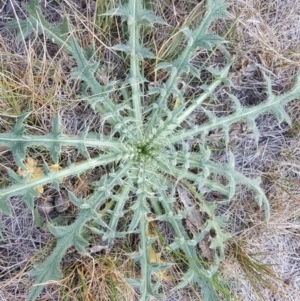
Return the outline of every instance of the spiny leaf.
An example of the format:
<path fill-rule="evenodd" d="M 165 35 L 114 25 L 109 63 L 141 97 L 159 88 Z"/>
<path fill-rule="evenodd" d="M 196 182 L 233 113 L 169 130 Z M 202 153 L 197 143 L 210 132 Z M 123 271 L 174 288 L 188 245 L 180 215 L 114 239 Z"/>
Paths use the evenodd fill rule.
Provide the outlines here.
<path fill-rule="evenodd" d="M 11 31 L 16 30 L 18 31 L 17 36 L 17 42 L 22 42 L 23 40 L 24 39 L 31 35 L 33 31 L 33 26 L 29 23 L 27 19 L 25 20 L 11 20 L 6 23 L 6 28 Z"/>
<path fill-rule="evenodd" d="M 39 196 L 39 192 L 36 190 L 30 185 L 29 184 L 30 180 L 30 176 L 28 175 L 24 177 L 17 174 L 12 170 L 8 168 L 7 169 L 10 181 L 14 184 L 13 185 L 7 188 L 2 190 L 2 194 L 0 199 L 2 204 L 1 208 L 0 206 L 1 211 L 2 209 L 7 212 L 8 211 L 8 207 L 9 206 L 5 205 L 5 201 L 10 197 L 17 195 L 22 195 L 23 199 L 31 211 L 32 210 L 34 209 L 34 201 L 35 197 Z"/>
<path fill-rule="evenodd" d="M 19 167 L 17 173 L 22 176 L 26 176 L 29 175 L 29 181 L 32 181 L 41 178 L 44 174 L 43 168 L 37 167 L 38 162 L 35 160 L 29 157 L 26 160 L 25 167 L 26 165 L 26 170 L 23 170 L 20 168 Z M 56 171 L 62 170 L 62 166 L 61 168 L 58 164 L 54 164 L 50 166 L 47 166 L 48 170 L 51 171 L 58 172 Z M 43 193 L 43 187 L 41 186 L 39 186 L 35 188 L 39 193 Z"/>
<path fill-rule="evenodd" d="M 62 23 L 60 26 L 55 27 L 46 20 L 39 7 L 39 0 L 29 0 L 29 3 L 23 3 L 23 7 L 30 15 L 24 20 L 12 20 L 6 23 L 6 27 L 10 30 L 18 30 L 17 41 L 20 42 L 27 38 L 35 29 L 38 34 L 43 34 L 53 42 L 62 47 L 69 52 L 72 52 L 71 48 L 69 44 L 67 35 L 69 31 L 68 25 L 68 21 L 65 16 Z"/>
<path fill-rule="evenodd" d="M 176 289 L 177 290 L 192 284 L 196 284 L 197 283 L 201 288 L 201 295 L 204 301 L 218 301 L 220 300 L 217 295 L 211 284 L 212 280 L 208 278 L 205 277 L 204 278 L 202 274 L 199 278 L 199 270 L 198 272 L 195 268 L 191 268 L 183 275 L 182 280 L 174 289 Z"/>
<path fill-rule="evenodd" d="M 203 48 L 208 50 L 212 50 L 212 47 L 221 43 L 225 41 L 222 37 L 212 34 L 207 33 L 202 35 L 197 35 L 197 30 L 192 30 L 187 27 L 182 30 L 186 37 L 187 37 L 189 45 L 190 43 L 194 47 L 193 51 L 197 49 L 198 48 Z"/>
<path fill-rule="evenodd" d="M 211 241 L 210 248 L 215 249 L 219 249 L 221 253 L 221 256 L 224 256 L 224 248 L 225 242 L 231 238 L 231 235 L 223 230 L 222 228 L 226 227 L 226 222 L 228 218 L 224 216 L 216 216 L 207 221 L 206 224 L 205 230 L 208 232 L 212 233 L 211 236 Z"/>
<path fill-rule="evenodd" d="M 31 289 L 27 297 L 26 301 L 35 301 L 44 287 L 38 284 L 43 284 L 49 281 L 57 280 L 62 277 L 62 273 L 60 267 L 60 262 L 65 253 L 70 246 L 75 245 L 80 252 L 84 252 L 84 248 L 87 246 L 87 242 L 84 240 L 80 234 L 82 228 L 87 221 L 90 220 L 90 214 L 86 211 L 81 213 L 72 225 L 68 226 L 55 227 L 51 225 L 49 227 L 50 230 L 57 238 L 56 246 L 49 257 L 42 263 L 38 264 L 35 268 L 31 273 L 31 276 L 35 277 L 35 284 Z"/>
<path fill-rule="evenodd" d="M 136 25 L 143 26 L 153 26 L 154 23 L 158 24 L 167 25 L 167 23 L 160 17 L 154 14 L 155 13 L 151 10 L 147 10 L 142 8 L 137 8 L 135 13 L 135 17 L 133 14 L 134 10 L 133 1 L 130 1 L 129 5 L 121 5 L 114 9 L 112 9 L 106 12 L 105 15 L 116 16 L 121 16 L 123 21 L 127 21 L 129 25 L 133 24 L 133 20 L 135 19 Z"/>
<path fill-rule="evenodd" d="M 4 133 L 0 133 L 0 140 L 1 144 L 7 146 L 12 152 L 15 161 L 18 165 L 19 166 L 25 168 L 25 166 L 23 163 L 26 153 L 26 149 L 30 142 L 22 139 L 24 135 L 25 131 L 25 128 L 23 124 L 24 120 L 30 115 L 30 113 L 26 113 L 18 117 L 15 125 L 11 132 L 8 134 Z M 12 138 L 10 139 L 7 138 Z"/>
<path fill-rule="evenodd" d="M 112 49 L 125 52 L 125 53 L 131 55 L 129 54 L 135 53 L 136 57 L 140 60 L 142 60 L 146 58 L 155 59 L 156 57 L 153 53 L 146 48 L 141 46 L 141 45 L 136 46 L 136 48 L 134 49 L 130 47 L 132 46 L 128 43 L 129 44 L 118 44 L 113 46 Z"/>
<path fill-rule="evenodd" d="M 224 117 L 220 117 L 216 118 L 214 122 L 209 122 L 205 124 L 201 125 L 197 128 L 188 130 L 183 133 L 179 135 L 176 135 L 170 138 L 169 142 L 174 143 L 180 140 L 184 140 L 188 137 L 194 136 L 201 135 L 201 133 L 207 133 L 212 130 L 223 127 L 224 126 L 228 127 L 234 123 L 243 120 L 252 120 L 254 123 L 254 120 L 263 113 L 277 111 L 279 115 L 285 109 L 281 106 L 291 100 L 295 99 L 300 98 L 300 89 L 298 84 L 295 87 L 281 95 L 274 96 L 269 96 L 274 100 L 269 103 L 268 98 L 262 103 L 254 107 L 247 108 L 243 108 L 242 111 L 235 112 L 230 115 Z M 185 112 L 181 115 L 184 116 L 188 114 Z"/>
<path fill-rule="evenodd" d="M 85 81 L 89 86 L 93 86 L 93 83 L 96 82 L 94 76 L 93 76 L 99 67 L 99 63 L 97 62 L 92 62 L 87 60 L 85 56 L 85 53 L 79 45 L 75 38 L 71 35 L 71 44 L 74 57 L 76 60 L 78 70 L 73 72 L 71 77 L 75 79 L 79 78 Z M 97 86 L 100 86 L 98 82 L 97 81 Z"/>
<path fill-rule="evenodd" d="M 1 212 L 7 215 L 11 215 L 11 211 L 10 207 L 7 203 L 7 198 L 2 196 L 0 196 L 0 212 Z M 1 230 L 0 232 L 1 234 Z"/>

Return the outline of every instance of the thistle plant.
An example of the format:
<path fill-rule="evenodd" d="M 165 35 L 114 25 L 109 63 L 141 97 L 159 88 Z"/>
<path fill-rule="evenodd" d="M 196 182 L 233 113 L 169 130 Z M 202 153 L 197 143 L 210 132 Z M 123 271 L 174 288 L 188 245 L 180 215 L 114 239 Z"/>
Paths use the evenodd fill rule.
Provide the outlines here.
<path fill-rule="evenodd" d="M 29 16 L 24 20 L 12 20 L 6 25 L 10 29 L 16 29 L 20 40 L 26 38 L 34 31 L 48 38 L 74 57 L 77 66 L 71 77 L 81 82 L 81 99 L 96 112 L 100 112 L 102 124 L 110 124 L 109 133 L 103 133 L 101 128 L 95 133 L 86 128 L 76 136 L 63 134 L 59 116 L 54 119 L 52 132 L 45 135 L 28 134 L 24 122 L 30 113 L 20 116 L 10 132 L 0 134 L 0 144 L 10 149 L 17 167 L 26 170 L 25 158 L 29 147 L 43 147 L 47 149 L 54 164 L 59 164 L 65 147 L 76 149 L 87 159 L 55 170 L 45 162 L 42 175 L 34 179 L 29 175 L 20 175 L 11 169 L 6 168 L 12 185 L 0 190 L 0 211 L 10 215 L 7 199 L 18 194 L 30 209 L 34 210 L 34 200 L 40 195 L 40 187 L 51 184 L 58 190 L 63 179 L 75 175 L 79 176 L 98 167 L 105 166 L 108 172 L 93 184 L 93 190 L 87 198 L 80 198 L 70 191 L 68 197 L 79 212 L 72 224 L 65 226 L 55 226 L 49 222 L 48 229 L 56 238 L 56 245 L 51 254 L 45 261 L 35 266 L 31 274 L 35 281 L 28 295 L 27 301 L 35 301 L 47 281 L 60 279 L 62 275 L 60 264 L 66 251 L 72 246 L 85 255 L 88 242 L 87 230 L 101 236 L 104 242 L 111 245 L 117 239 L 133 234 L 139 237 L 139 246 L 135 253 L 131 254 L 140 270 L 140 279 L 125 279 L 139 294 L 140 300 L 149 300 L 153 297 L 158 298 L 163 279 L 154 279 L 154 275 L 171 268 L 173 263 L 151 260 L 151 246 L 157 238 L 148 235 L 149 222 L 159 221 L 167 224 L 173 231 L 173 238 L 167 243 L 166 250 L 180 252 L 186 259 L 187 265 L 176 288 L 194 285 L 201 291 L 202 299 L 206 301 L 219 301 L 214 281 L 220 263 L 224 257 L 225 242 L 231 237 L 226 231 L 227 217 L 217 213 L 219 204 L 228 204 L 235 195 L 237 187 L 243 185 L 252 191 L 258 204 L 263 207 L 267 221 L 270 214 L 268 201 L 260 185 L 260 178 L 248 178 L 235 169 L 234 157 L 228 149 L 230 125 L 240 121 L 246 122 L 258 141 L 260 135 L 254 120 L 263 113 L 273 113 L 280 122 L 291 122 L 283 106 L 300 96 L 299 75 L 293 88 L 281 95 L 273 95 L 270 80 L 266 75 L 266 99 L 254 107 L 243 107 L 238 99 L 230 93 L 231 83 L 227 75 L 234 59 L 225 48 L 223 38 L 209 32 L 210 23 L 219 18 L 225 18 L 227 5 L 224 0 L 207 0 L 205 13 L 198 26 L 192 27 L 184 26 L 181 30 L 185 43 L 183 50 L 171 61 L 159 61 L 155 67 L 156 71 L 163 70 L 167 75 L 167 79 L 158 84 L 149 82 L 142 69 L 143 61 L 157 59 L 154 53 L 144 47 L 140 32 L 144 27 L 167 26 L 166 22 L 151 10 L 144 8 L 141 0 L 133 0 L 106 12 L 106 16 L 119 16 L 128 26 L 128 39 L 125 43 L 112 46 L 113 50 L 126 53 L 131 63 L 126 79 L 104 85 L 98 82 L 96 74 L 101 62 L 95 61 L 95 56 L 81 46 L 69 29 L 67 16 L 57 28 L 47 22 L 40 9 L 38 0 L 30 0 L 24 7 Z M 200 94 L 186 98 L 179 84 L 181 78 L 188 75 L 197 79 L 201 77 L 200 69 L 193 65 L 192 57 L 200 48 L 211 52 L 218 49 L 227 61 L 224 67 L 200 67 L 211 74 L 212 80 L 202 85 Z M 223 165 L 213 162 L 207 143 L 208 132 L 218 129 L 222 130 L 229 160 Z M 206 102 L 215 95 L 216 88 L 226 88 L 232 104 L 232 113 L 221 117 L 205 106 Z M 205 218 L 198 232 L 192 234 L 184 227 L 184 220 L 194 210 L 198 210 Z M 198 246 L 208 236 L 214 256 L 214 264 L 206 264 L 202 258 Z M 182 209 L 176 205 L 179 201 L 178 192 L 179 187 L 194 198 L 196 206 Z M 196 112 L 202 112 L 208 118 L 203 124 L 195 124 L 190 116 Z M 223 201 L 213 201 L 206 198 L 206 192 L 218 192 Z M 97 155 L 90 156 L 90 148 L 97 149 Z"/>

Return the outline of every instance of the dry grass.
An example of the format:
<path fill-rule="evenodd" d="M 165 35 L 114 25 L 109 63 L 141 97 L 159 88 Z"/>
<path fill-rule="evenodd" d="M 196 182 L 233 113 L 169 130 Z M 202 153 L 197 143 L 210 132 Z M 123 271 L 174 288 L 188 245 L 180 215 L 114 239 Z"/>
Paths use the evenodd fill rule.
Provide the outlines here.
<path fill-rule="evenodd" d="M 230 248 L 224 271 L 226 278 L 231 280 L 231 287 L 234 293 L 242 301 L 271 300 L 286 301 L 299 300 L 300 284 L 300 244 L 299 240 L 300 220 L 300 212 L 299 208 L 300 198 L 299 182 L 300 173 L 299 138 L 299 125 L 300 109 L 299 103 L 296 99 L 287 109 L 293 121 L 292 129 L 284 125 L 278 125 L 272 116 L 263 116 L 257 120 L 261 136 L 259 145 L 256 149 L 250 140 L 241 142 L 247 133 L 235 132 L 236 145 L 241 152 L 236 156 L 238 164 L 243 172 L 250 174 L 260 174 L 264 179 L 265 189 L 271 203 L 271 221 L 267 224 L 262 221 L 260 212 L 254 206 L 242 204 L 239 200 L 231 207 L 232 220 L 231 227 L 236 235 L 234 240 L 240 249 Z M 255 0 L 245 1 L 232 1 L 230 16 L 233 21 L 237 17 L 236 30 L 230 37 L 235 41 L 233 50 L 237 52 L 237 59 L 233 69 L 232 77 L 238 88 L 238 94 L 244 96 L 250 102 L 253 98 L 261 100 L 261 71 L 267 73 L 272 79 L 274 90 L 280 93 L 290 87 L 292 77 L 299 68 L 300 6 L 299 1 L 259 1 Z M 269 266 L 259 266 L 265 263 Z M 273 277 L 271 271 L 275 271 Z"/>
<path fill-rule="evenodd" d="M 300 105 L 297 99 L 286 108 L 292 119 L 292 129 L 285 125 L 279 125 L 273 117 L 268 115 L 260 117 L 257 121 L 261 136 L 259 144 L 255 144 L 249 131 L 241 124 L 237 124 L 232 128 L 230 137 L 237 168 L 249 176 L 260 175 L 265 179 L 263 184 L 271 204 L 271 221 L 266 224 L 261 213 L 247 191 L 241 191 L 229 208 L 222 208 L 231 216 L 229 228 L 234 237 L 228 246 L 227 257 L 222 270 L 225 280 L 229 282 L 232 294 L 242 301 L 298 301 L 300 293 L 300 189 Z M 0 131 L 6 131 L 12 126 L 15 117 L 26 111 L 33 112 L 27 124 L 29 130 L 44 133 L 50 130 L 52 117 L 59 111 L 66 132 L 74 134 L 87 125 L 98 127 L 100 117 L 77 105 L 81 102 L 74 96 L 80 87 L 69 78 L 74 61 L 50 42 L 34 35 L 25 43 L 17 44 L 14 35 L 4 28 L 4 23 L 13 16 L 14 11 L 21 17 L 22 13 L 16 4 L 20 1 L 6 0 L 0 4 Z M 246 106 L 263 101 L 263 72 L 271 77 L 274 91 L 281 93 L 292 85 L 292 77 L 300 67 L 300 2 L 283 0 L 230 0 L 229 19 L 214 24 L 214 29 L 228 40 L 231 53 L 236 55 L 236 60 L 229 75 L 236 86 L 236 93 Z M 124 282 L 124 274 L 136 272 L 120 249 L 125 246 L 121 243 L 106 254 L 100 254 L 89 257 L 78 257 L 77 253 L 71 250 L 64 264 L 65 277 L 58 285 L 48 286 L 39 300 L 136 300 L 136 295 Z M 30 284 L 28 273 L 32 264 L 40 259 L 41 254 L 51 248 L 51 235 L 45 230 L 35 226 L 30 212 L 18 198 L 12 198 L 13 217 L 0 215 L 3 237 L 0 241 L 0 301 L 24 300 Z M 114 5 L 114 1 L 70 1 L 65 1 L 62 9 L 53 1 L 46 1 L 45 16 L 54 23 L 58 22 L 63 11 L 69 13 L 73 25 L 72 29 L 84 45 L 94 43 L 97 55 L 103 62 L 99 75 L 100 82 L 121 76 L 126 68 L 123 58 L 110 51 L 108 47 L 121 41 L 120 24 L 114 19 L 99 16 L 106 8 Z M 201 1 L 155 1 L 151 3 L 172 27 L 164 31 L 158 31 L 148 37 L 148 41 L 156 51 L 157 55 L 170 58 L 176 54 L 176 48 L 169 48 L 168 34 L 182 47 L 177 30 L 187 20 L 191 24 L 199 19 L 204 7 Z M 185 290 L 171 293 L 167 300 L 200 300 L 194 290 Z M 0 164 L 14 166 L 10 154 L 4 149 L 0 149 Z M 220 134 L 216 131 L 210 137 L 215 148 L 222 147 L 219 141 Z M 6 175 L 0 165 L 0 185 L 6 185 Z M 225 158 L 223 152 L 215 152 L 216 159 L 221 161 Z M 198 90 L 188 82 L 188 94 Z M 152 65 L 148 65 L 146 71 L 153 77 Z M 200 51 L 194 61 L 203 61 Z"/>

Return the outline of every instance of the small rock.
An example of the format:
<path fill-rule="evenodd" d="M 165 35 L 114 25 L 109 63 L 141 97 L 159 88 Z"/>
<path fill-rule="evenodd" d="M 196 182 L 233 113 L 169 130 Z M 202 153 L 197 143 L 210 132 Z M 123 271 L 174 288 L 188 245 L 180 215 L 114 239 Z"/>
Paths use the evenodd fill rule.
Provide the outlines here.
<path fill-rule="evenodd" d="M 54 203 L 56 211 L 60 213 L 64 212 L 69 208 L 70 204 L 69 200 L 68 199 L 64 194 L 60 194 L 55 198 Z"/>
<path fill-rule="evenodd" d="M 47 198 L 42 198 L 38 199 L 37 203 L 37 207 L 39 211 L 43 213 L 48 214 L 54 210 L 53 201 L 54 200 L 50 197 L 45 197 Z"/>

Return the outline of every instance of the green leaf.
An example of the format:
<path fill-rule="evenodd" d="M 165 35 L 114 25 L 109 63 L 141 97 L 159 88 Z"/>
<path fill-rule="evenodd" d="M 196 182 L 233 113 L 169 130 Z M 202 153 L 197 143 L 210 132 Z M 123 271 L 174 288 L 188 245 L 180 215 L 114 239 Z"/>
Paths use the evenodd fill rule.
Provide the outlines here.
<path fill-rule="evenodd" d="M 32 34 L 33 30 L 33 28 L 31 24 L 29 23 L 27 19 L 25 20 L 11 20 L 6 23 L 6 28 L 11 31 L 16 30 L 18 31 L 17 36 L 17 42 L 19 43 Z"/>
<path fill-rule="evenodd" d="M 129 25 L 133 24 L 133 20 L 135 19 L 136 25 L 143 26 L 149 26 L 147 27 L 153 26 L 156 22 L 156 24 L 167 25 L 167 23 L 160 17 L 154 14 L 155 13 L 151 10 L 147 10 L 139 7 L 135 10 L 135 6 L 134 1 L 130 1 L 129 5 L 121 5 L 118 7 L 114 9 L 112 9 L 106 12 L 105 15 L 116 16 L 121 16 L 123 21 L 127 21 Z"/>
<path fill-rule="evenodd" d="M 29 0 L 29 2 L 21 4 L 29 15 L 25 20 L 20 20 L 18 19 L 10 21 L 5 26 L 10 30 L 17 30 L 18 32 L 17 39 L 19 43 L 29 36 L 32 32 L 36 30 L 38 34 L 43 34 L 54 43 L 62 47 L 69 52 L 71 52 L 71 48 L 69 44 L 68 37 L 69 28 L 68 27 L 68 21 L 65 16 L 62 23 L 60 26 L 55 27 L 46 20 L 41 11 L 38 0 Z"/>
<path fill-rule="evenodd" d="M 209 219 L 206 223 L 205 231 L 209 232 L 213 231 L 213 233 L 211 236 L 211 241 L 210 248 L 215 249 L 220 249 L 222 255 L 223 253 L 224 255 L 224 248 L 225 242 L 231 238 L 231 235 L 223 230 L 222 228 L 225 228 L 228 217 L 224 216 L 214 216 L 213 218 Z"/>
<path fill-rule="evenodd" d="M 34 224 L 35 226 L 40 228 L 44 228 L 45 224 L 42 217 L 41 216 L 39 212 L 38 208 L 34 208 L 33 214 L 34 218 Z"/>
<path fill-rule="evenodd" d="M 104 164 L 108 164 L 110 162 L 114 162 L 118 154 L 110 154 L 108 155 L 101 155 L 98 157 L 94 158 L 82 163 L 74 164 L 62 170 L 55 172 L 53 172 L 40 178 L 30 181 L 29 180 L 29 176 L 25 177 L 17 176 L 12 170 L 8 169 L 10 176 L 15 182 L 15 184 L 1 190 L 1 206 L 7 213 L 7 206 L 4 205 L 5 200 L 12 196 L 21 195 L 28 206 L 33 211 L 34 198 L 40 195 L 35 188 L 51 183 L 59 181 L 64 178 L 69 176 L 80 175 L 88 170 Z"/>
<path fill-rule="evenodd" d="M 26 301 L 35 301 L 39 295 L 43 288 L 44 284 L 49 281 L 58 280 L 62 277 L 62 273 L 60 267 L 60 263 L 64 255 L 70 246 L 74 245 L 81 252 L 85 252 L 84 249 L 87 245 L 87 241 L 83 239 L 80 233 L 83 227 L 88 220 L 90 220 L 90 216 L 89 211 L 81 212 L 81 213 L 73 224 L 69 226 L 65 226 L 55 227 L 53 225 L 49 225 L 49 229 L 51 233 L 55 235 L 57 239 L 56 246 L 49 257 L 42 263 L 38 264 L 32 272 L 30 273 L 32 277 L 35 277 L 35 284 L 31 289 L 27 297 Z"/>
<path fill-rule="evenodd" d="M 6 200 L 7 202 L 7 198 L 2 196 L 0 196 L 0 212 L 1 212 L 7 215 L 11 215 L 11 211 L 10 207 L 7 203 Z"/>
<path fill-rule="evenodd" d="M 188 40 L 188 43 L 193 46 L 193 51 L 194 51 L 199 48 L 203 48 L 208 50 L 212 50 L 213 46 L 219 45 L 220 44 L 224 42 L 224 40 L 222 37 L 212 34 L 208 33 L 198 34 L 197 29 L 196 30 L 192 30 L 187 27 L 182 30 Z"/>
<path fill-rule="evenodd" d="M 112 47 L 112 49 L 125 52 L 127 54 L 133 54 L 135 55 L 137 59 L 142 60 L 146 58 L 155 59 L 156 57 L 153 53 L 146 48 L 139 45 L 134 49 L 133 48 L 132 49 L 130 44 L 117 44 Z"/>

